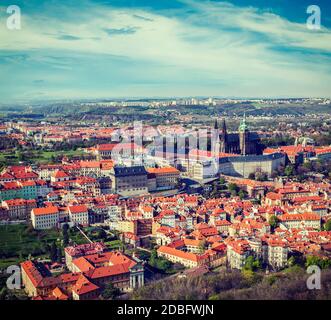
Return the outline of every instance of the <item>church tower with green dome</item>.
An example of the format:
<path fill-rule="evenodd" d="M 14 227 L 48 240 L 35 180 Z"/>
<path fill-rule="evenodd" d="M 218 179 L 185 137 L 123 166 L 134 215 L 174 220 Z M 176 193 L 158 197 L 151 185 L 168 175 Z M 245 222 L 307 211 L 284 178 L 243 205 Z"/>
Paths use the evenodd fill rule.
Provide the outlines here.
<path fill-rule="evenodd" d="M 241 122 L 239 128 L 239 135 L 240 145 L 241 155 L 251 154 L 250 153 L 250 141 L 249 137 L 250 133 L 248 127 L 246 123 L 246 116 L 244 113 L 244 117 Z"/>
<path fill-rule="evenodd" d="M 241 120 L 239 128 L 239 132 L 243 132 L 248 131 L 248 127 L 246 123 L 246 114 L 244 114 L 244 118 Z"/>

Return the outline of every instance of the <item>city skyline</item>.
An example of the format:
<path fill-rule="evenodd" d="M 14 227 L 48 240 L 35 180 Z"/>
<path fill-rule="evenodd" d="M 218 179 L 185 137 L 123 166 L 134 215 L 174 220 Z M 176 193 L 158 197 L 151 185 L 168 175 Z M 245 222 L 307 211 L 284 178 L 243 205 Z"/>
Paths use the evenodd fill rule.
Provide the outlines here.
<path fill-rule="evenodd" d="M 283 1 L 206 1 L 186 0 L 164 1 L 81 1 L 78 8 L 76 1 L 67 1 L 65 5 L 57 1 L 20 1 L 16 3 L 21 8 L 22 22 L 21 30 L 7 30 L 6 25 L 6 7 L 13 4 L 5 0 L 0 8 L 0 37 L 2 41 L 0 52 L 1 75 L 0 92 L 4 103 L 21 100 L 78 99 L 97 99 L 121 97 L 168 97 L 199 96 L 261 98 L 318 97 L 329 97 L 331 38 L 331 6 L 325 1 L 317 1 L 322 13 L 322 25 L 320 30 L 309 30 L 306 25 L 309 1 L 292 1 L 290 5 Z"/>

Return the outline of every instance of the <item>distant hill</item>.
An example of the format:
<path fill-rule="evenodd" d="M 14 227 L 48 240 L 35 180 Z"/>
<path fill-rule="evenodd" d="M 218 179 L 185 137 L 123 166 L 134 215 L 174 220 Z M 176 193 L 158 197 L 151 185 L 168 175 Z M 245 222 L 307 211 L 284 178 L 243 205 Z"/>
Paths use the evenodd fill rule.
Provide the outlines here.
<path fill-rule="evenodd" d="M 199 105 L 183 105 L 168 107 L 163 107 L 155 108 L 144 106 L 116 107 L 108 107 L 88 105 L 83 105 L 79 103 L 57 103 L 41 105 L 32 107 L 30 106 L 12 106 L 10 107 L 0 106 L 0 113 L 4 116 L 10 118 L 18 118 L 22 117 L 28 118 L 53 117 L 76 117 L 85 116 L 90 117 L 99 116 L 105 116 L 109 115 L 121 117 L 125 116 L 132 117 L 145 118 L 166 117 L 175 110 L 180 114 L 185 115 L 193 115 L 218 116 L 222 115 L 229 116 L 243 116 L 244 113 L 249 116 L 280 116 L 284 115 L 295 116 L 300 116 L 316 114 L 320 114 L 331 115 L 331 104 L 326 105 L 298 104 L 293 103 L 285 104 L 259 104 L 251 102 L 238 102 L 236 103 L 230 103 L 213 106 Z"/>

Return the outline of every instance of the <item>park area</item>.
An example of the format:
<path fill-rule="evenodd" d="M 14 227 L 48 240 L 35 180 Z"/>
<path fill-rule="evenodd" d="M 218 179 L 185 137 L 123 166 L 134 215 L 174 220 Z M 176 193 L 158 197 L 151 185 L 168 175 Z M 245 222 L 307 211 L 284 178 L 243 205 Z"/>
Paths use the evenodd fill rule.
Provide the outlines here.
<path fill-rule="evenodd" d="M 88 243 L 88 241 L 80 232 L 76 227 L 67 229 L 65 238 L 64 235 L 64 231 L 60 229 L 38 230 L 34 230 L 32 226 L 28 224 L 14 224 L 9 225 L 0 225 L 0 271 L 10 265 L 19 263 L 27 259 L 34 258 L 48 259 L 52 257 L 52 247 L 56 246 L 56 250 L 63 252 L 57 256 L 64 256 L 64 247 L 67 245 Z M 118 239 L 117 235 L 106 233 L 101 227 L 90 227 L 83 230 L 93 242 L 104 242 L 108 249 L 113 250 L 123 250 L 123 243 Z"/>
<path fill-rule="evenodd" d="M 18 263 L 28 258 L 49 258 L 51 244 L 56 243 L 58 247 L 62 247 L 63 243 L 63 235 L 62 230 L 53 229 L 49 230 L 41 231 L 34 230 L 29 224 L 18 224 L 16 225 L 4 225 L 0 226 L 0 270 L 5 268 L 10 265 Z M 70 242 L 78 244 L 86 243 L 88 241 L 75 229 L 70 229 L 69 234 Z"/>
<path fill-rule="evenodd" d="M 15 165 L 19 164 L 21 162 L 27 162 L 37 164 L 47 164 L 55 162 L 60 159 L 64 156 L 70 157 L 79 157 L 85 154 L 81 148 L 76 150 L 62 151 L 51 151 L 33 150 L 21 151 L 23 150 L 2 151 L 0 155 L 0 166 Z"/>

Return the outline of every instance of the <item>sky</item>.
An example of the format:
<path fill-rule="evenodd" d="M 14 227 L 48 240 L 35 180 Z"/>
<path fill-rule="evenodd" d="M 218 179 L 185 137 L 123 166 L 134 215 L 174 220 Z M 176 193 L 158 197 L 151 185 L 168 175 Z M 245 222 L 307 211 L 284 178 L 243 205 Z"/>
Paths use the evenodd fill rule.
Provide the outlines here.
<path fill-rule="evenodd" d="M 91 99 L 143 97 L 176 97 L 199 96 L 260 98 L 275 97 L 331 97 L 331 0 L 231 0 L 227 1 L 213 0 L 84 0 L 76 1 L 34 0 L 0 0 L 0 103 L 35 100 L 60 99 Z M 21 30 L 8 30 L 6 23 L 8 16 L 6 8 L 13 3 L 21 8 Z M 308 16 L 307 7 L 313 4 L 321 8 L 321 30 L 308 30 L 306 23 Z"/>

